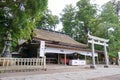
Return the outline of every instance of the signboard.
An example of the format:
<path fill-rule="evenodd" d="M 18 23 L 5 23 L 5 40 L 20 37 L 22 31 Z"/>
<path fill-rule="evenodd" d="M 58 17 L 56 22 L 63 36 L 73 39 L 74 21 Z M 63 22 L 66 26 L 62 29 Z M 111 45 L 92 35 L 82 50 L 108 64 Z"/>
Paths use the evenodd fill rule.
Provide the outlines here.
<path fill-rule="evenodd" d="M 45 49 L 45 41 L 41 41 L 40 44 L 40 57 L 44 57 Z"/>
<path fill-rule="evenodd" d="M 86 65 L 86 61 L 84 60 L 70 60 L 69 63 L 69 65 Z"/>

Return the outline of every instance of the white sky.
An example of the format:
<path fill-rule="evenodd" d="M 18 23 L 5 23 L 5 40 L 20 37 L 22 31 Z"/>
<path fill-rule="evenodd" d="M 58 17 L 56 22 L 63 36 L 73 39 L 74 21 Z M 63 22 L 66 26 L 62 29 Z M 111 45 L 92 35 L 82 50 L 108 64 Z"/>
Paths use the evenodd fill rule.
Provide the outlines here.
<path fill-rule="evenodd" d="M 65 5 L 70 4 L 72 4 L 74 7 L 76 4 L 76 2 L 80 1 L 78 0 L 48 0 L 48 9 L 50 9 L 51 10 L 53 15 L 61 16 L 59 15 L 65 7 Z M 107 2 L 111 0 L 91 0 L 91 3 L 93 3 L 101 6 L 102 5 Z M 62 28 L 62 24 L 60 23 L 61 24 L 57 25 L 56 29 L 57 28 L 56 30 L 60 30 Z"/>

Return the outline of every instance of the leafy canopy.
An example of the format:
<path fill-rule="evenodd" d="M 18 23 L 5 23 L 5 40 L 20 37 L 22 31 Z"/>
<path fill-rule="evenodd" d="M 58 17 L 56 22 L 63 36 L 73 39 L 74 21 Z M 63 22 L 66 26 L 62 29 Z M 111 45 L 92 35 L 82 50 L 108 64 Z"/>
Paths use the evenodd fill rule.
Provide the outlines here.
<path fill-rule="evenodd" d="M 38 28 L 43 28 L 51 30 L 55 30 L 56 26 L 59 22 L 59 20 L 58 16 L 52 14 L 52 12 L 50 10 L 46 9 L 42 14 L 41 20 L 37 21 L 37 24 L 36 24 Z"/>
<path fill-rule="evenodd" d="M 1 42 L 3 42 L 3 37 L 5 36 L 6 32 L 6 31 L 10 31 L 12 36 L 13 42 L 13 46 L 15 46 L 17 42 L 18 39 L 30 39 L 31 37 L 32 30 L 35 28 L 36 22 L 37 21 L 41 19 L 41 15 L 44 10 L 45 10 L 47 6 L 47 2 L 49 1 L 46 0 L 1 0 L 0 3 L 0 44 L 0 48 L 2 48 L 1 46 L 4 44 L 2 43 Z"/>

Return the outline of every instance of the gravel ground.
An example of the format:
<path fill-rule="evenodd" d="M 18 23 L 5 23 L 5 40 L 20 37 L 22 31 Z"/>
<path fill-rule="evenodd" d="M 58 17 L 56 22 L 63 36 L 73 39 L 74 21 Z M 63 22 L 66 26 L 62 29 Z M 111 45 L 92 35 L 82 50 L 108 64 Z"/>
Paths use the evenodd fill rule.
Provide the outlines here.
<path fill-rule="evenodd" d="M 59 67 L 59 70 L 58 67 L 54 66 L 50 66 L 52 67 L 49 67 L 47 71 L 38 71 L 24 72 L 10 73 L 0 74 L 0 80 L 120 80 L 120 67 L 116 66 L 118 67 L 113 66 L 108 68 L 100 67 L 99 67 L 96 69 L 91 69 L 87 67 L 82 68 L 78 66 L 72 66 L 74 67 L 69 66 Z"/>
<path fill-rule="evenodd" d="M 108 76 L 104 77 L 100 77 L 92 79 L 87 79 L 90 80 L 120 80 L 120 74 L 118 74 L 116 75 Z"/>
<path fill-rule="evenodd" d="M 41 69 L 37 71 L 35 70 L 36 71 L 32 71 L 18 72 L 9 72 L 0 74 L 0 78 L 8 77 L 12 77 L 15 76 L 13 77 L 18 76 L 27 76 L 32 75 L 45 74 L 52 74 L 57 73 L 70 72 L 75 72 L 82 71 L 91 70 L 88 65 L 86 66 L 71 66 L 57 65 L 50 65 L 48 66 L 46 72 L 45 70 L 41 70 Z"/>

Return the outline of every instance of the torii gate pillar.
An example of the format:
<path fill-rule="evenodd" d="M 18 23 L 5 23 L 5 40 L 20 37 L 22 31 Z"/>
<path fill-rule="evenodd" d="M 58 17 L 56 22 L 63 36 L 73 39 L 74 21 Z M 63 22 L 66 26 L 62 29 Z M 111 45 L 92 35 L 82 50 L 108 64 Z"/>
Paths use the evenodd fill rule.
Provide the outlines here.
<path fill-rule="evenodd" d="M 105 42 L 104 46 L 104 50 L 105 62 L 106 63 L 104 67 L 107 68 L 109 67 L 109 61 L 107 53 L 106 44 Z"/>
<path fill-rule="evenodd" d="M 95 60 L 95 56 L 94 53 L 95 55 L 94 44 L 94 40 L 92 38 L 92 66 L 91 64 L 90 68 L 96 68 Z"/>

